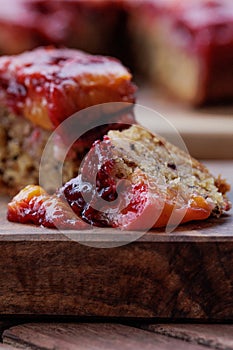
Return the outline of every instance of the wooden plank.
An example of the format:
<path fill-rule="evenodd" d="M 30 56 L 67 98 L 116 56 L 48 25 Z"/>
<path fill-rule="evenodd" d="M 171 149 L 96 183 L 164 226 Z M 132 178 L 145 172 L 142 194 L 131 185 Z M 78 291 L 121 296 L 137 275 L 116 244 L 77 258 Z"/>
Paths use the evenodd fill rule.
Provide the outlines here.
<path fill-rule="evenodd" d="M 112 249 L 99 249 L 90 247 L 71 241 L 54 240 L 36 241 L 31 240 L 9 241 L 1 241 L 0 247 L 5 259 L 0 261 L 1 278 L 0 283 L 0 314 L 55 314 L 86 316 L 101 316 L 156 317 L 177 319 L 183 318 L 223 320 L 228 319 L 233 320 L 233 241 L 217 242 L 211 238 L 207 241 L 194 241 L 182 242 L 174 239 L 169 242 L 168 240 L 151 242 L 143 241 Z"/>
<path fill-rule="evenodd" d="M 233 320 L 233 219 L 231 214 L 218 220 L 210 220 L 200 223 L 190 223 L 179 228 L 175 233 L 167 234 L 160 230 L 155 233 L 150 232 L 136 242 L 111 249 L 99 249 L 76 242 L 56 231 L 8 223 L 5 219 L 6 201 L 0 207 L 1 222 L 0 235 L 0 252 L 4 259 L 0 259 L 0 314 L 8 315 L 12 314 L 61 315 L 120 317 L 151 317 L 175 319 Z M 103 239 L 113 236 L 107 229 L 80 233 L 80 241 L 91 240 L 98 231 Z M 212 164 L 213 171 L 215 166 L 225 173 L 223 163 Z M 229 175 L 233 163 L 228 163 Z"/>
<path fill-rule="evenodd" d="M 183 104 L 167 99 L 157 91 L 148 88 L 139 90 L 138 104 L 154 110 L 158 112 L 164 117 L 178 130 L 184 141 L 191 155 L 200 159 L 233 159 L 233 106 L 211 106 L 199 108 L 191 108 Z M 169 138 L 171 130 L 167 124 L 159 123 L 159 118 L 158 120 L 149 113 L 143 113 L 140 108 L 136 118 L 143 126 L 147 127 L 152 131 L 159 133 Z"/>
<path fill-rule="evenodd" d="M 0 344 L 0 350 L 16 350 L 20 348 L 13 347 L 5 344 L 4 344 Z M 21 349 L 23 349 L 22 346 Z"/>
<path fill-rule="evenodd" d="M 16 324 L 17 324 L 14 319 L 15 318 L 10 317 L 9 319 L 2 321 L 0 321 L 0 342 L 1 340 L 2 334 L 4 330 L 15 325 Z"/>
<path fill-rule="evenodd" d="M 175 349 L 184 350 L 203 350 L 202 346 L 188 344 L 182 341 L 155 334 L 131 327 L 118 324 L 86 324 L 28 324 L 17 326 L 5 331 L 3 338 L 5 343 L 15 346 L 24 346 L 28 349 L 58 350 L 97 349 L 107 350 L 132 349 L 139 350 L 143 349 L 148 350 L 171 350 Z"/>
<path fill-rule="evenodd" d="M 142 329 L 146 329 L 155 333 L 165 335 L 174 338 L 184 340 L 191 343 L 208 346 L 208 347 L 217 349 L 226 350 L 233 350 L 233 325 L 219 324 L 210 324 L 212 325 L 204 324 L 146 324 L 141 325 Z"/>
<path fill-rule="evenodd" d="M 175 231 L 169 234 L 164 232 L 164 229 L 158 229 L 150 231 L 142 237 L 140 238 L 140 242 L 144 241 L 149 242 L 159 242 L 163 241 L 167 242 L 180 241 L 184 242 L 193 241 L 195 242 L 199 241 L 203 242 L 212 240 L 213 239 L 217 242 L 222 242 L 224 241 L 233 242 L 233 223 L 232 210 L 220 218 L 219 219 L 211 218 L 205 221 L 193 222 L 177 227 Z M 24 225 L 15 223 L 11 223 L 6 220 L 6 206 L 9 199 L 0 197 L 0 242 L 26 241 L 68 241 L 68 237 L 72 237 L 72 231 L 66 231 L 68 235 L 65 235 L 56 230 L 43 228 L 30 225 Z M 132 238 L 138 237 L 138 234 L 131 232 L 124 233 L 116 235 L 114 230 L 106 228 L 96 229 L 88 229 L 84 231 L 77 231 L 77 233 L 74 237 L 80 242 L 86 242 L 98 239 L 117 241 L 122 239 L 122 243 L 128 242 Z M 230 196 L 232 200 L 232 192 Z"/>

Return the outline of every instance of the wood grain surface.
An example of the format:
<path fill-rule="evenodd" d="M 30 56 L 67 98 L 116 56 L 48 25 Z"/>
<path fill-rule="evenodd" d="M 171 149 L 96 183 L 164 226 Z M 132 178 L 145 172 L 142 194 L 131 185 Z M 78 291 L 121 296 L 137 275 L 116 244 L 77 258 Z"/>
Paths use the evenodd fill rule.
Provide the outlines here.
<path fill-rule="evenodd" d="M 165 123 L 161 122 L 161 118 L 158 118 L 155 113 L 150 113 L 140 108 L 136 109 L 137 120 L 144 126 L 149 128 L 152 132 L 160 133 L 168 138 L 173 138 L 174 130 L 178 131 L 182 137 L 191 155 L 200 159 L 233 159 L 233 105 L 225 106 L 208 106 L 200 108 L 192 108 L 172 100 L 167 99 L 163 96 L 149 88 L 144 89 L 140 89 L 137 100 L 138 104 L 157 112 L 163 117 L 163 121 L 167 119 L 169 123 Z M 170 124 L 175 128 L 171 128 Z"/>
<path fill-rule="evenodd" d="M 176 349 L 183 350 L 204 350 L 202 346 L 189 344 L 179 340 L 175 340 L 170 338 L 131 327 L 118 324 L 53 324 L 49 323 L 45 324 L 34 324 L 36 323 L 17 326 L 5 331 L 3 337 L 4 343 L 30 350 L 40 349 L 47 350 L 71 350 L 84 349 L 109 350 L 130 349 L 139 350 L 143 349 L 148 350 L 172 350 Z"/>
<path fill-rule="evenodd" d="M 5 344 L 0 344 L 0 350 L 17 350 L 17 348 L 15 347 L 10 346 Z"/>
<path fill-rule="evenodd" d="M 68 236 L 53 230 L 47 230 L 30 226 L 8 223 L 5 218 L 6 202 L 2 199 L 0 209 L 1 218 L 0 239 L 0 250 L 1 254 L 0 265 L 1 276 L 0 283 L 0 314 L 5 315 L 15 314 L 96 316 L 117 317 L 141 317 L 179 319 L 214 320 L 233 320 L 233 223 L 232 214 L 217 220 L 210 219 L 204 222 L 185 224 L 170 235 L 160 231 L 150 232 L 133 243 L 109 249 L 92 247 L 86 244 L 96 240 L 102 244 L 105 239 L 113 239 L 113 234 L 108 230 L 95 230 L 82 233 L 73 240 Z M 232 162 L 226 163 L 210 163 L 211 168 L 221 171 L 224 175 L 231 174 Z M 121 235 L 122 242 L 132 234 Z"/>
<path fill-rule="evenodd" d="M 217 349 L 222 349 L 233 350 L 233 325 L 219 324 L 156 324 L 141 324 L 141 328 L 148 330 L 155 333 L 186 341 L 192 343 L 206 346 L 207 347 Z"/>

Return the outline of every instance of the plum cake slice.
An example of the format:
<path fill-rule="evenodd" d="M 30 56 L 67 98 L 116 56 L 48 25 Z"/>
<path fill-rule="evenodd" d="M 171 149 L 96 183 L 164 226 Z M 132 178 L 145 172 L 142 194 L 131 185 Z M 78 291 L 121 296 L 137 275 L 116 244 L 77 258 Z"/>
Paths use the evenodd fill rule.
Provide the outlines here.
<path fill-rule="evenodd" d="M 57 127 L 72 114 L 88 107 L 109 102 L 121 102 L 128 103 L 129 107 L 126 112 L 120 109 L 113 120 L 119 123 L 116 127 L 134 122 L 132 109 L 134 100 L 135 87 L 131 80 L 131 74 L 117 59 L 91 55 L 77 50 L 67 49 L 56 49 L 52 47 L 43 47 L 14 56 L 6 56 L 0 57 L 0 143 L 0 181 L 1 189 L 11 193 L 15 193 L 29 183 L 38 184 L 38 168 L 44 147 L 53 130 Z M 90 132 L 80 139 L 73 153 L 64 165 L 64 179 L 68 181 L 77 171 L 78 157 L 98 138 L 106 133 L 109 126 L 100 127 L 94 132 Z M 102 114 L 86 113 L 85 117 L 77 121 L 77 125 L 89 127 L 95 121 L 102 118 Z M 60 148 L 60 140 L 55 148 Z M 66 137 L 61 134 L 61 139 Z M 108 122 L 112 121 L 110 116 Z"/>
<path fill-rule="evenodd" d="M 135 125 L 123 131 L 110 130 L 102 141 L 96 141 L 82 163 L 82 167 L 78 176 L 70 180 L 52 196 L 50 200 L 62 201 L 68 208 L 72 209 L 78 221 L 82 220 L 92 226 L 111 227 L 126 230 L 138 230 L 161 227 L 168 225 L 176 225 L 189 221 L 206 219 L 212 215 L 218 217 L 224 212 L 230 209 L 231 205 L 226 196 L 230 188 L 226 181 L 219 177 L 215 179 L 208 171 L 205 166 L 159 136 L 155 135 L 139 126 Z M 50 215 L 49 225 L 45 219 L 46 203 L 40 195 L 34 195 L 34 186 L 23 190 L 8 204 L 8 217 L 10 221 L 39 224 L 51 227 L 51 222 L 59 228 L 59 221 L 53 222 Z M 43 220 L 37 217 L 42 206 Z M 61 223 L 63 229 L 64 217 Z M 37 194 L 40 188 L 36 188 Z"/>

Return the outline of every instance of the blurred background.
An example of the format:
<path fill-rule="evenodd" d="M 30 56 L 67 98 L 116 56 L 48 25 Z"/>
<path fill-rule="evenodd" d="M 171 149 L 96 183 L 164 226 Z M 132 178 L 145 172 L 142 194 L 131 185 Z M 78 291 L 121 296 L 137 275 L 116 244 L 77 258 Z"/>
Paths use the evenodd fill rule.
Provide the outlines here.
<path fill-rule="evenodd" d="M 16 54 L 43 45 L 64 46 L 84 50 L 94 54 L 109 55 L 119 58 L 130 70 L 138 87 L 138 103 L 156 110 L 169 120 L 180 133 L 192 155 L 200 159 L 233 159 L 233 0 L 227 0 L 58 0 L 0 0 L 0 53 L 6 55 Z M 142 114 L 139 122 L 156 132 L 156 123 L 146 120 Z"/>

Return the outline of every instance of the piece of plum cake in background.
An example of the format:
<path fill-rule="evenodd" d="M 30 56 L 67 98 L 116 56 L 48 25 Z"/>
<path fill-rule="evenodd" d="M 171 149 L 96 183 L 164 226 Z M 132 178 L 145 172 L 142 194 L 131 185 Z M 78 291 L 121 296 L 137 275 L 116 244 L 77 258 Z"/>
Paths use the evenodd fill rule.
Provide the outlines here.
<path fill-rule="evenodd" d="M 135 42 L 135 52 L 138 52 L 139 65 L 145 69 L 149 78 L 163 88 L 164 92 L 193 105 L 200 105 L 205 103 L 233 101 L 233 2 L 229 0 L 191 0 L 187 1 L 173 0 L 160 1 L 155 0 L 144 2 L 136 2 L 137 6 L 132 7 L 129 27 Z M 143 42 L 144 50 L 140 49 Z"/>
<path fill-rule="evenodd" d="M 109 118 L 104 121 L 109 124 L 86 133 L 77 141 L 74 152 L 70 152 L 70 156 L 64 164 L 64 181 L 70 179 L 77 171 L 80 158 L 96 139 L 102 136 L 106 131 L 112 127 L 110 123 L 118 123 L 113 127 L 120 128 L 135 122 L 132 109 L 135 98 L 135 87 L 131 80 L 131 74 L 117 59 L 101 56 L 94 56 L 77 50 L 67 49 L 57 49 L 50 47 L 37 49 L 14 56 L 0 56 L 0 104 L 1 108 L 0 117 L 1 124 L 0 129 L 1 140 L 0 155 L 0 177 L 1 191 L 15 193 L 27 184 L 38 184 L 38 170 L 42 153 L 45 145 L 53 130 L 74 113 L 91 106 L 112 102 L 121 102 L 129 106 L 125 110 L 120 108 L 113 118 L 109 112 Z M 86 127 L 88 131 L 93 123 L 103 118 L 102 111 L 99 115 L 95 113 L 86 113 L 85 118 L 81 117 L 77 127 Z M 65 140 L 66 135 L 60 135 Z M 56 154 L 52 155 L 56 160 Z"/>
<path fill-rule="evenodd" d="M 50 1 L 44 0 L 9 0 L 2 5 L 0 9 L 0 52 L 4 54 L 16 54 L 24 51 L 29 50 L 41 45 L 63 45 L 97 54 L 114 54 L 113 50 L 112 40 L 115 39 L 114 44 L 116 45 L 116 37 L 119 37 L 125 17 L 121 0 L 90 0 L 54 0 Z"/>

